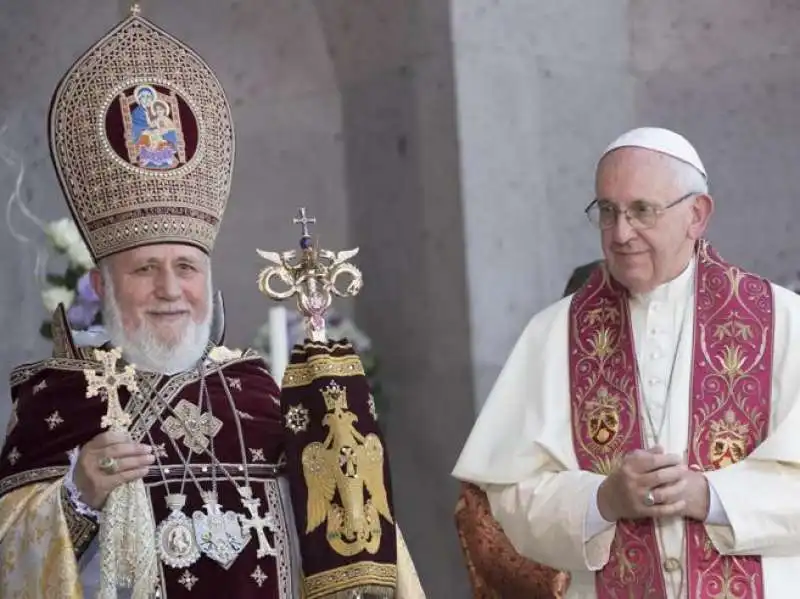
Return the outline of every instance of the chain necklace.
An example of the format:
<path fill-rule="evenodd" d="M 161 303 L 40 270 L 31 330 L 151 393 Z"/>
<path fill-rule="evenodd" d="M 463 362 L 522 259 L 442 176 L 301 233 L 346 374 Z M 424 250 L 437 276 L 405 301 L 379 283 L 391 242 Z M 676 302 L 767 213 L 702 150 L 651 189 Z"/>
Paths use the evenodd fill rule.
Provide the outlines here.
<path fill-rule="evenodd" d="M 252 496 L 242 427 L 233 398 L 222 371 L 217 370 L 237 429 L 241 461 L 240 469 L 244 472 L 245 486 L 240 486 L 216 457 L 213 436 L 210 437 L 210 452 L 198 441 L 202 435 L 191 429 L 158 392 L 149 387 L 150 395 L 160 402 L 162 410 L 158 412 L 158 419 L 164 426 L 163 409 L 168 410 L 183 426 L 185 435 L 195 441 L 194 446 L 203 448 L 202 453 L 210 458 L 212 491 L 205 491 L 191 470 L 191 462 L 194 451 L 190 448 L 186 459 L 171 434 L 167 436 L 184 469 L 178 493 L 170 493 L 166 472 L 159 455 L 155 453 L 159 471 L 167 494 L 165 500 L 170 511 L 168 517 L 160 523 L 156 533 L 158 553 L 164 563 L 174 568 L 185 568 L 196 562 L 202 553 L 221 564 L 225 568 L 229 567 L 250 540 L 250 531 L 254 530 L 260 543 L 256 553 L 258 558 L 277 554 L 264 533 L 265 526 L 274 532 L 276 527 L 275 515 L 268 512 L 263 519 L 258 514 L 261 500 Z M 217 486 L 217 468 L 238 491 L 242 504 L 249 513 L 249 518 L 231 511 L 223 512 L 218 499 Z M 186 502 L 185 487 L 188 475 L 202 498 L 205 512 L 195 511 L 190 519 L 183 511 Z M 197 407 L 200 414 L 205 406 L 213 419 L 212 406 L 206 383 L 205 356 L 198 364 L 200 379 L 200 390 Z M 154 445 L 149 428 L 146 432 L 150 444 Z"/>
<path fill-rule="evenodd" d="M 672 397 L 672 388 L 676 366 L 680 352 L 683 335 L 687 322 L 687 316 L 691 309 L 687 300 L 682 314 L 679 331 L 666 388 L 664 406 L 658 428 L 655 427 L 650 407 L 644 397 L 643 391 L 644 387 L 638 358 L 636 362 L 636 373 L 639 390 L 639 403 L 646 416 L 648 428 L 655 446 L 660 445 Z M 670 584 L 675 599 L 681 598 L 685 581 L 685 525 L 682 529 L 680 542 L 681 548 L 678 558 L 668 557 L 664 559 L 662 565 L 672 583 L 672 573 L 679 572 L 679 579 L 676 587 L 675 583 Z M 655 519 L 655 524 L 658 529 L 656 537 L 662 557 L 666 554 L 663 540 L 664 526 L 660 519 Z"/>
<path fill-rule="evenodd" d="M 636 361 L 636 374 L 639 390 L 639 403 L 647 419 L 647 423 L 655 445 L 660 445 L 661 439 L 666 423 L 670 405 L 675 370 L 678 359 L 681 344 L 689 310 L 689 306 L 685 306 L 681 320 L 679 331 L 666 388 L 664 408 L 662 412 L 658 428 L 655 427 L 654 420 L 652 416 L 652 412 L 648 403 L 644 398 L 643 393 L 644 386 L 638 358 Z"/>

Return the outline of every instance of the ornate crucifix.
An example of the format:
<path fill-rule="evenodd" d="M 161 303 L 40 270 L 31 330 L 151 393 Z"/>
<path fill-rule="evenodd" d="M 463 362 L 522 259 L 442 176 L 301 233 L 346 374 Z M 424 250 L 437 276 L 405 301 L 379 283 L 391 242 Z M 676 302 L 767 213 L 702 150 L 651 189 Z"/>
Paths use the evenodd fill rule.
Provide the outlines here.
<path fill-rule="evenodd" d="M 308 217 L 306 214 L 306 208 L 299 208 L 299 216 L 294 218 L 293 221 L 294 224 L 300 224 L 302 227 L 302 239 L 310 239 L 310 235 L 308 227 L 309 224 L 316 224 L 316 217 Z"/>
<path fill-rule="evenodd" d="M 101 421 L 101 427 L 108 427 L 114 431 L 125 431 L 131 422 L 131 417 L 123 409 L 119 400 L 119 389 L 124 386 L 131 393 L 138 393 L 138 385 L 135 378 L 135 369 L 130 365 L 125 366 L 121 371 L 117 371 L 117 363 L 121 358 L 121 351 L 115 348 L 109 351 L 96 349 L 94 352 L 96 360 L 102 364 L 102 371 L 99 375 L 94 369 L 85 369 L 84 373 L 87 383 L 86 397 L 90 398 L 99 395 L 107 402 L 107 410 Z"/>
<path fill-rule="evenodd" d="M 257 536 L 259 545 L 257 551 L 257 558 L 262 558 L 268 555 L 276 556 L 276 551 L 270 544 L 265 533 L 265 527 L 274 533 L 277 527 L 275 517 L 268 510 L 263 518 L 259 516 L 258 511 L 260 504 L 260 499 L 252 497 L 252 490 L 248 487 L 244 487 L 239 489 L 242 499 L 242 503 L 250 514 L 249 518 L 240 514 L 239 517 L 242 527 L 242 531 L 248 535 L 250 530 L 254 530 Z"/>

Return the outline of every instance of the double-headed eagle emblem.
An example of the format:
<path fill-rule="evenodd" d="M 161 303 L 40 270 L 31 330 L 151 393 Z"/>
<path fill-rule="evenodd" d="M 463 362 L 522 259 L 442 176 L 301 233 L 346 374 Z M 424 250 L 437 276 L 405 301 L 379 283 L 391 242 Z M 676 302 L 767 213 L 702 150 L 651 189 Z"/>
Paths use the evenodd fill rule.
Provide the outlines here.
<path fill-rule="evenodd" d="M 378 552 L 381 539 L 381 516 L 393 525 L 393 520 L 383 479 L 384 459 L 384 447 L 376 434 L 361 435 L 355 427 L 358 417 L 348 409 L 345 389 L 332 381 L 322 392 L 328 410 L 322 422 L 329 430 L 324 443 L 312 442 L 303 450 L 301 459 L 308 492 L 306 534 L 312 532 L 327 520 L 327 539 L 333 549 L 342 556 L 351 556 L 365 550 L 373 555 Z M 338 503 L 334 498 L 338 490 Z"/>

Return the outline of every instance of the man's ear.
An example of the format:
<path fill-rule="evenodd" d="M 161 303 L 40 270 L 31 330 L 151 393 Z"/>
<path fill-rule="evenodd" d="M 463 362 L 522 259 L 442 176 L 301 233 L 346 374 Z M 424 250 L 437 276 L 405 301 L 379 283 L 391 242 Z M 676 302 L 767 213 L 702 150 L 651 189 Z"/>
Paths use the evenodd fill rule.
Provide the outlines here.
<path fill-rule="evenodd" d="M 90 271 L 90 281 L 93 289 L 97 296 L 101 299 L 105 298 L 104 297 L 105 290 L 103 282 L 103 276 L 98 268 L 95 268 Z"/>
<path fill-rule="evenodd" d="M 689 230 L 690 239 L 697 240 L 703 237 L 708 227 L 712 215 L 714 211 L 714 202 L 712 197 L 708 194 L 700 194 L 695 199 L 692 208 L 692 221 Z"/>

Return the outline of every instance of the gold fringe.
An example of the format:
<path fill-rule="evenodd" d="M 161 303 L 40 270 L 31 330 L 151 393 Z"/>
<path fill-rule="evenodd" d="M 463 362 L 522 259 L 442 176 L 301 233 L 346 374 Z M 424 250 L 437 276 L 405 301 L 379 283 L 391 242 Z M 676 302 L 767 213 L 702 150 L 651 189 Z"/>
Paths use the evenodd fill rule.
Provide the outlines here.
<path fill-rule="evenodd" d="M 395 564 L 389 564 L 373 562 L 360 562 L 343 566 L 322 572 L 306 577 L 304 582 L 305 590 L 305 599 L 328 599 L 337 598 L 352 599 L 354 591 L 361 589 L 374 589 L 384 594 L 378 596 L 391 598 L 395 597 L 395 591 L 397 583 L 397 568 Z"/>
<path fill-rule="evenodd" d="M 318 595 L 318 599 L 352 599 L 355 597 L 362 597 L 365 599 L 394 599 L 396 595 L 395 589 L 380 586 L 369 585 L 323 595 Z M 307 598 L 311 599 L 312 595 Z"/>
<path fill-rule="evenodd" d="M 312 348 L 329 351 L 331 353 L 337 350 L 353 350 L 352 342 L 337 341 L 332 344 L 312 341 L 307 341 L 301 346 L 296 346 L 292 349 L 291 354 L 305 354 L 307 348 Z"/>
<path fill-rule="evenodd" d="M 361 360 L 355 355 L 337 357 L 323 354 L 309 357 L 306 362 L 288 365 L 283 378 L 282 387 L 287 388 L 300 387 L 308 385 L 318 378 L 329 377 L 342 377 L 361 376 L 365 374 Z"/>

